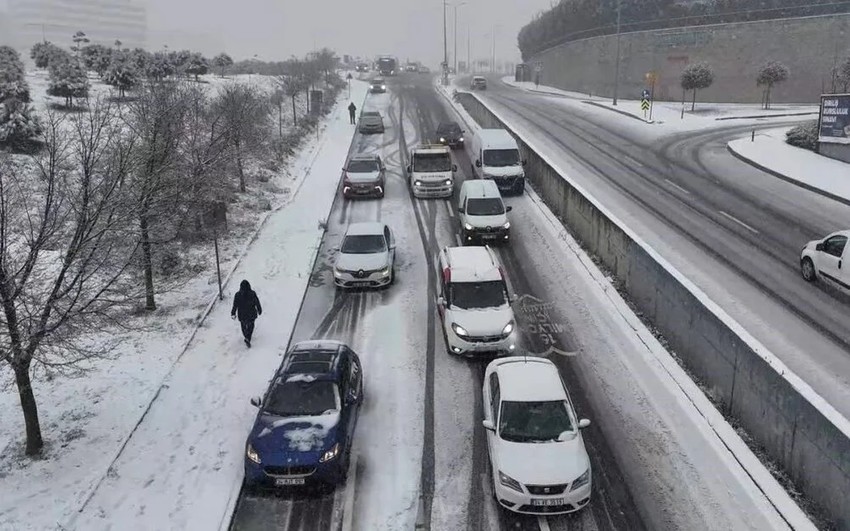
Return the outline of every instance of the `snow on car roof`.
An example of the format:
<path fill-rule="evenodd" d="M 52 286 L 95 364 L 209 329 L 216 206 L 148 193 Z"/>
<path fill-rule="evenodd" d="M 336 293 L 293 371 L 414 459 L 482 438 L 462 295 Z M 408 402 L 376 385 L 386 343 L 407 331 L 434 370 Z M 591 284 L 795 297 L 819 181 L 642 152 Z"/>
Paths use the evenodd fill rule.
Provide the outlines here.
<path fill-rule="evenodd" d="M 473 282 L 502 280 L 501 272 L 490 251 L 487 247 L 475 246 L 467 247 L 451 247 L 446 249 L 448 264 L 451 269 L 451 282 Z"/>
<path fill-rule="evenodd" d="M 348 235 L 383 235 L 384 225 L 378 222 L 358 222 L 350 224 L 346 233 Z"/>
<path fill-rule="evenodd" d="M 468 180 L 463 183 L 462 190 L 466 193 L 468 197 L 497 198 L 501 198 L 501 195 L 495 182 L 489 179 L 477 179 L 475 180 Z"/>
<path fill-rule="evenodd" d="M 357 160 L 361 160 L 374 161 L 378 159 L 380 157 L 376 154 L 360 154 L 353 156 L 348 160 L 352 161 Z"/>
<path fill-rule="evenodd" d="M 291 349 L 291 351 L 318 350 L 337 350 L 339 346 L 343 346 L 343 343 L 339 341 L 327 339 L 323 339 L 321 340 L 308 340 L 302 341 L 294 345 Z"/>
<path fill-rule="evenodd" d="M 514 401 L 545 401 L 562 400 L 566 398 L 564 388 L 557 369 L 551 361 L 541 358 L 520 356 L 500 359 L 496 361 L 501 400 Z"/>
<path fill-rule="evenodd" d="M 450 154 L 451 151 L 449 147 L 442 144 L 422 144 L 412 149 L 414 154 L 424 154 L 445 153 Z"/>

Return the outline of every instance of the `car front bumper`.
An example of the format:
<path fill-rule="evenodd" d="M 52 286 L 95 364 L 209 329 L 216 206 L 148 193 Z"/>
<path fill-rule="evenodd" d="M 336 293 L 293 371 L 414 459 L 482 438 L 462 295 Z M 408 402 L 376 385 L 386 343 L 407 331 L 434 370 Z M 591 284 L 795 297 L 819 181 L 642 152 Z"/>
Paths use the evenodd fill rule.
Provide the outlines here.
<path fill-rule="evenodd" d="M 590 499 L 592 481 L 574 491 L 569 491 L 569 486 L 564 493 L 552 495 L 531 495 L 524 486 L 523 494 L 501 484 L 498 479 L 494 479 L 494 491 L 499 504 L 506 509 L 517 513 L 534 515 L 557 514 L 566 514 L 576 512 L 587 506 Z M 554 505 L 538 505 L 542 503 L 548 504 L 557 503 Z"/>
<path fill-rule="evenodd" d="M 448 348 L 453 354 L 470 356 L 481 355 L 512 355 L 516 350 L 516 332 L 512 333 L 504 338 L 491 340 L 477 337 L 473 338 L 462 338 L 455 333 L 450 326 L 446 327 L 446 336 L 448 343 Z M 491 336 L 492 339 L 497 336 Z"/>
<path fill-rule="evenodd" d="M 345 476 L 344 463 L 339 457 L 330 462 L 289 468 L 283 467 L 272 467 L 264 465 L 259 465 L 246 458 L 244 464 L 245 482 L 248 487 L 272 489 L 302 488 L 325 484 L 330 485 L 336 485 L 342 482 Z"/>
<path fill-rule="evenodd" d="M 392 271 L 385 276 L 381 271 L 369 273 L 361 277 L 355 273 L 343 271 L 338 271 L 334 270 L 334 282 L 337 287 L 354 289 L 359 288 L 377 288 L 389 285 L 392 280 Z"/>
<path fill-rule="evenodd" d="M 384 187 L 382 183 L 353 183 L 350 185 L 343 185 L 343 194 L 346 198 L 355 197 L 359 197 L 380 196 L 384 194 Z"/>
<path fill-rule="evenodd" d="M 444 181 L 442 181 L 438 184 L 432 185 L 425 183 L 417 185 L 414 182 L 413 189 L 413 196 L 419 198 L 445 198 L 453 196 L 454 184 L 446 185 Z"/>
<path fill-rule="evenodd" d="M 484 229 L 473 228 L 472 230 L 463 229 L 464 241 L 463 243 L 480 242 L 485 243 L 499 243 L 509 241 L 510 237 L 510 229 L 501 228 L 488 230 Z"/>

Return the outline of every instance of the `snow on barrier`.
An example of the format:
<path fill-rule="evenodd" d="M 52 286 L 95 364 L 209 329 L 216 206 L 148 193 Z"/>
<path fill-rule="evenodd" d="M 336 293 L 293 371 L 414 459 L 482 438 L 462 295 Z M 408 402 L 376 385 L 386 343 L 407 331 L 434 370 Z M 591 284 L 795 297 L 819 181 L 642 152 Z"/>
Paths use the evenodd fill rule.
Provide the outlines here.
<path fill-rule="evenodd" d="M 850 505 L 846 502 L 850 488 L 850 422 L 840 414 L 697 287 L 629 229 L 588 192 L 574 182 L 526 138 L 472 93 L 457 93 L 457 100 L 481 126 L 507 129 L 517 138 L 523 158 L 527 160 L 526 177 L 546 204 L 562 221 L 585 248 L 598 257 L 619 280 L 636 306 L 666 338 L 687 369 L 707 387 L 708 391 L 770 457 L 780 464 L 802 494 L 818 504 L 839 529 L 850 529 Z"/>

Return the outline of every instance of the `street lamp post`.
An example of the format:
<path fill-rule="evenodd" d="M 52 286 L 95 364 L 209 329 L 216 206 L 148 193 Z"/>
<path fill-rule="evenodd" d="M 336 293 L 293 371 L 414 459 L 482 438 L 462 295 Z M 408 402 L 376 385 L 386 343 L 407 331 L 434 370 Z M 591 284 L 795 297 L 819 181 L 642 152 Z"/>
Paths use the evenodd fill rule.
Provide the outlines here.
<path fill-rule="evenodd" d="M 619 74 L 620 76 L 620 49 L 621 27 L 621 0 L 617 0 L 617 31 L 616 48 L 615 71 L 613 102 L 612 101 L 613 106 L 617 106 L 618 102 Z"/>
<path fill-rule="evenodd" d="M 443 22 L 444 44 L 444 58 L 442 70 L 443 70 L 442 77 L 443 81 L 443 85 L 448 85 L 448 63 L 447 40 L 447 10 L 448 2 L 447 0 L 443 0 Z"/>
<path fill-rule="evenodd" d="M 458 66 L 457 43 L 457 13 L 458 8 L 466 4 L 466 2 L 461 2 L 459 3 L 455 3 L 453 7 L 454 7 L 454 67 L 456 74 L 458 71 Z"/>

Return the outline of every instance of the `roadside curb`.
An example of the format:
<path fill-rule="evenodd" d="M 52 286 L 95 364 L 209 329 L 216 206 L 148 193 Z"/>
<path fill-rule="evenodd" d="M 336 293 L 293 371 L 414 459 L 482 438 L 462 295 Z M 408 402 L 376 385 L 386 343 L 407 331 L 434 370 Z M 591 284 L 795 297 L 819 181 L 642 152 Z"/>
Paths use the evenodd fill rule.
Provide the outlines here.
<path fill-rule="evenodd" d="M 648 121 L 641 118 L 631 113 L 617 109 L 614 109 L 605 105 L 600 104 L 596 102 L 586 100 L 582 100 L 582 104 L 583 103 L 604 109 L 613 112 L 623 115 L 641 122 L 647 124 L 652 124 L 656 121 Z"/>
<path fill-rule="evenodd" d="M 732 146 L 733 141 L 727 143 L 727 150 L 732 156 L 753 167 L 780 179 L 800 187 L 807 190 L 850 206 L 850 199 L 840 196 L 831 193 L 803 182 L 794 179 L 777 171 L 760 164 L 736 151 Z"/>
<path fill-rule="evenodd" d="M 773 118 L 801 116 L 818 115 L 818 111 L 813 111 L 811 112 L 805 112 L 787 113 L 779 114 L 759 115 L 737 116 L 723 117 L 719 117 L 715 118 L 715 121 L 724 121 L 731 120 L 750 119 Z"/>
<path fill-rule="evenodd" d="M 188 351 L 207 318 L 220 301 L 216 292 L 196 322 L 191 334 L 183 344 L 178 355 L 174 360 L 139 418 L 122 442 L 119 448 L 110 460 L 109 464 L 69 519 L 72 525 L 77 516 L 84 511 L 124 451 L 129 442 L 145 419 L 163 390 L 168 388 L 167 383 L 170 379 L 174 370 Z M 261 232 L 265 227 L 269 218 L 290 204 L 311 172 L 317 158 L 327 140 L 326 136 L 322 135 L 309 162 L 302 178 L 291 195 L 284 201 L 265 214 L 258 223 L 247 242 L 242 246 L 233 264 L 222 282 L 222 291 L 227 286 Z M 335 116 L 341 113 L 343 100 L 339 100 L 335 105 L 335 109 L 327 117 Z M 327 129 L 327 119 L 325 125 L 322 132 Z"/>

